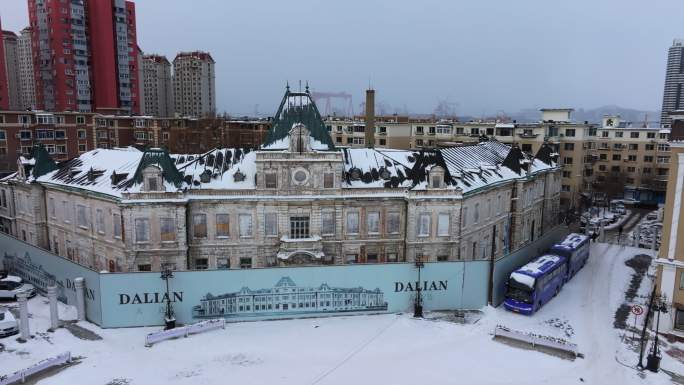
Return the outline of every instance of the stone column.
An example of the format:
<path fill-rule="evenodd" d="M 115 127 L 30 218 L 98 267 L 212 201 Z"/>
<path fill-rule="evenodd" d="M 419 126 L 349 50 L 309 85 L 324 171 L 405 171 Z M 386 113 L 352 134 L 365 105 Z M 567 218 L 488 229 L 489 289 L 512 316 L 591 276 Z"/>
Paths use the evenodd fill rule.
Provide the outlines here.
<path fill-rule="evenodd" d="M 77 317 L 79 321 L 85 320 L 85 295 L 84 297 L 85 285 L 84 278 L 79 277 L 74 279 L 74 285 L 76 292 L 76 297 Z"/>
<path fill-rule="evenodd" d="M 58 310 L 57 297 L 57 285 L 51 285 L 47 287 L 47 294 L 49 301 L 50 313 L 51 325 L 50 330 L 55 331 L 59 326 Z"/>
<path fill-rule="evenodd" d="M 28 292 L 22 292 L 17 294 L 17 300 L 19 305 L 20 315 L 20 320 L 19 324 L 20 332 L 20 342 L 27 342 L 30 338 L 30 334 L 28 316 L 28 307 L 27 303 L 28 297 Z"/>

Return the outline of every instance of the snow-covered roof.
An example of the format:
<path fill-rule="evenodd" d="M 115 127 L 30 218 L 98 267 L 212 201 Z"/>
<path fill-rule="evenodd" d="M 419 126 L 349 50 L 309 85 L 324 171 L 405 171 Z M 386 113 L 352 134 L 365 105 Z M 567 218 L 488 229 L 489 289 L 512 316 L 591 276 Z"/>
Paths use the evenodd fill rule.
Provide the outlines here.
<path fill-rule="evenodd" d="M 545 254 L 535 259 L 517 270 L 517 273 L 521 273 L 532 277 L 536 277 L 546 272 L 551 268 L 557 264 L 563 257 L 555 255 L 549 254 Z"/>
<path fill-rule="evenodd" d="M 144 152 L 118 149 L 96 149 L 87 152 L 60 165 L 58 169 L 37 178 L 37 182 L 48 184 L 66 186 L 117 197 L 120 197 L 122 192 L 125 188 L 126 183 L 132 179 Z"/>
<path fill-rule="evenodd" d="M 571 233 L 561 242 L 554 246 L 559 246 L 571 249 L 575 249 L 581 245 L 581 244 L 589 239 L 587 235 L 575 233 Z"/>
<path fill-rule="evenodd" d="M 174 160 L 179 171 L 183 176 L 183 180 L 186 186 L 191 189 L 224 189 L 233 190 L 255 189 L 256 159 L 256 153 L 248 149 L 240 149 L 226 148 L 224 149 L 216 149 L 200 155 L 170 155 Z"/>
<path fill-rule="evenodd" d="M 487 141 L 475 145 L 454 147 L 435 150 L 422 150 L 418 151 L 382 149 L 344 149 L 345 171 L 345 187 L 354 188 L 401 188 L 415 190 L 427 190 L 429 172 L 437 165 L 445 170 L 445 189 L 459 189 L 466 193 L 492 184 L 512 180 L 556 167 L 555 162 L 547 158 L 548 163 L 524 153 L 517 149 L 496 141 Z M 517 167 L 509 166 L 507 162 L 518 162 Z M 518 158 L 512 159 L 515 154 Z"/>

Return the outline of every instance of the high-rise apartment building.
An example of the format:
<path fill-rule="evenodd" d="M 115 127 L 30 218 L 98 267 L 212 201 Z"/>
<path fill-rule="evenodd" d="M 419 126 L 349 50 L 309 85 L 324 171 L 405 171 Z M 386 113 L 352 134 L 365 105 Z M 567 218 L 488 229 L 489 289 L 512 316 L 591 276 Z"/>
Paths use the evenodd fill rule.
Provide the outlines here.
<path fill-rule="evenodd" d="M 672 121 L 669 115 L 672 111 L 684 109 L 684 97 L 683 93 L 684 83 L 684 39 L 675 39 L 672 46 L 669 48 L 665 82 L 662 109 L 661 124 L 666 127 L 670 126 Z"/>
<path fill-rule="evenodd" d="M 30 108 L 35 108 L 36 104 L 35 87 L 35 82 L 32 49 L 31 28 L 23 28 L 18 37 L 17 42 L 18 71 L 19 81 L 19 109 L 23 110 Z"/>
<path fill-rule="evenodd" d="M 215 73 L 214 68 L 215 62 L 209 53 L 198 51 L 193 52 L 182 52 L 178 54 L 173 61 L 174 73 L 173 77 L 175 110 L 183 116 L 205 116 L 213 114 L 216 110 L 215 87 Z"/>
<path fill-rule="evenodd" d="M 171 71 L 171 65 L 166 57 L 158 55 L 145 55 L 143 58 L 143 76 L 144 100 L 142 104 L 145 114 L 161 117 L 169 117 L 174 114 L 173 97 L 174 92 Z"/>
<path fill-rule="evenodd" d="M 9 90 L 6 73 L 3 69 L 5 68 L 4 40 L 5 39 L 0 39 L 0 110 L 4 109 L 5 110 L 9 109 L 9 97 L 8 90 Z M 0 31 L 2 30 L 1 23 L 0 24 Z"/>
<path fill-rule="evenodd" d="M 5 61 L 4 59 L 6 77 L 7 81 L 9 102 L 9 108 L 13 110 L 20 109 L 19 74 L 17 35 L 11 31 L 2 31 L 3 46 Z"/>
<path fill-rule="evenodd" d="M 30 22 L 32 31 L 34 65 L 36 88 L 36 104 L 39 109 L 62 111 L 93 111 L 139 113 L 139 99 L 137 79 L 137 44 L 134 2 L 122 0 L 72 0 L 68 2 L 49 0 L 28 0 Z"/>

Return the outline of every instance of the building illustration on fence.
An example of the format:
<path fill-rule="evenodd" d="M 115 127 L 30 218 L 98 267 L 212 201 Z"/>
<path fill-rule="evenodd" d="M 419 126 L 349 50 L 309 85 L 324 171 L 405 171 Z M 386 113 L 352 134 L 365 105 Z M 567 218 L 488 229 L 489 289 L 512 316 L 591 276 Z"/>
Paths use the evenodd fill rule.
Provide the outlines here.
<path fill-rule="evenodd" d="M 378 288 L 371 290 L 360 287 L 347 288 L 331 287 L 325 282 L 317 287 L 299 287 L 289 276 L 283 276 L 273 287 L 254 290 L 244 287 L 235 292 L 218 295 L 206 294 L 200 301 L 200 305 L 193 307 L 193 317 L 198 318 L 221 317 L 227 318 L 234 317 L 284 316 L 292 315 L 317 313 L 372 312 L 387 312 L 388 305 L 384 300 L 384 293 Z"/>
<path fill-rule="evenodd" d="M 26 251 L 24 257 L 12 255 L 4 252 L 4 267 L 10 274 L 18 276 L 28 283 L 32 284 L 39 293 L 47 294 L 47 287 L 52 284 L 56 284 L 58 288 L 58 299 L 66 303 L 65 289 L 63 283 L 58 281 L 55 276 L 44 269 L 42 265 L 32 262 L 30 254 Z M 4 268 L 1 264 L 0 268 Z"/>

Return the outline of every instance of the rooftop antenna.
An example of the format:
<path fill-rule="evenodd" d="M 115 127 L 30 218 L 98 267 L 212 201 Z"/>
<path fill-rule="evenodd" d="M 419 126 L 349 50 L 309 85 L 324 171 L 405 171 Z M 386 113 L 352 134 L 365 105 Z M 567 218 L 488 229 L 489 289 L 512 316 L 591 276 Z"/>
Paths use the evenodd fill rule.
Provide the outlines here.
<path fill-rule="evenodd" d="M 299 82 L 299 91 L 301 94 L 301 88 L 302 90 L 301 84 L 302 86 L 301 81 L 300 79 Z"/>
<path fill-rule="evenodd" d="M 648 114 L 646 111 L 644 119 L 643 126 L 642 128 L 647 128 L 648 126 Z"/>

